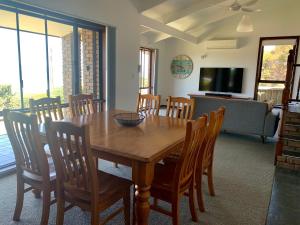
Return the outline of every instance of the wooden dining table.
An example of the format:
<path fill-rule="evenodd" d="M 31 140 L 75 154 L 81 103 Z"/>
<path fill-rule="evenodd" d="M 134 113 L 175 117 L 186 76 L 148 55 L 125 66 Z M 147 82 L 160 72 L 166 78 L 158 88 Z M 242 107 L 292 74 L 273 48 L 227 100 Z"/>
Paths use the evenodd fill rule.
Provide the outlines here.
<path fill-rule="evenodd" d="M 146 116 L 142 123 L 135 127 L 126 127 L 119 125 L 112 116 L 125 111 L 117 110 L 94 113 L 93 114 L 70 118 L 66 118 L 63 120 L 71 122 L 77 125 L 88 124 L 90 132 L 90 138 L 91 148 L 95 157 L 126 165 L 132 168 L 132 182 L 137 185 L 136 200 L 136 220 L 138 225 L 148 225 L 150 206 L 149 202 L 151 185 L 154 175 L 154 170 L 155 164 L 174 151 L 184 140 L 185 134 L 186 120 L 160 116 Z"/>

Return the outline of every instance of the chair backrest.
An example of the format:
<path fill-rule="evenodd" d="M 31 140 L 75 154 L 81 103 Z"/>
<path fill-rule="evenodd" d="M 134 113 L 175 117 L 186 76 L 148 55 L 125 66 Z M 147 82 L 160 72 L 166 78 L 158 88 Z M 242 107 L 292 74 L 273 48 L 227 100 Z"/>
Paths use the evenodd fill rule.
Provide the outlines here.
<path fill-rule="evenodd" d="M 195 100 L 182 97 L 173 97 L 169 96 L 167 100 L 167 107 L 166 116 L 178 118 L 187 119 L 192 119 L 194 112 L 195 104 Z"/>
<path fill-rule="evenodd" d="M 149 94 L 143 94 L 145 95 L 140 94 L 138 95 L 137 104 L 137 111 L 146 115 L 159 115 L 160 105 L 160 95 L 156 96 Z"/>
<path fill-rule="evenodd" d="M 57 121 L 52 122 L 49 118 L 46 122 L 46 131 L 51 153 L 53 157 L 56 171 L 59 189 L 61 188 L 74 196 L 89 193 L 91 193 L 95 196 L 92 198 L 97 198 L 98 186 L 95 161 L 91 154 L 88 125 L 84 125 L 79 127 L 69 122 Z"/>
<path fill-rule="evenodd" d="M 203 158 L 202 162 L 203 163 L 199 162 L 199 166 L 201 163 L 204 170 L 206 168 L 212 163 L 213 159 L 214 149 L 216 141 L 222 127 L 223 122 L 225 113 L 225 109 L 224 107 L 220 107 L 217 111 L 214 111 L 210 112 L 208 128 L 206 139 L 205 141 L 206 143 L 203 150 L 202 149 Z"/>
<path fill-rule="evenodd" d="M 29 101 L 30 111 L 32 114 L 36 114 L 38 119 L 38 123 L 42 123 L 45 122 L 45 118 L 48 117 L 49 117 L 53 120 L 61 120 L 64 118 L 61 105 L 61 99 L 58 95 L 58 97 L 52 98 L 43 98 L 35 100 L 34 99 L 30 99 Z"/>
<path fill-rule="evenodd" d="M 49 178 L 49 168 L 46 154 L 44 151 L 43 146 L 41 142 L 38 128 L 37 117 L 36 115 L 27 115 L 23 113 L 17 112 L 11 112 L 8 110 L 3 110 L 4 117 L 4 121 L 8 136 L 12 145 L 16 161 L 16 167 L 18 172 L 26 171 L 35 175 Z"/>
<path fill-rule="evenodd" d="M 207 116 L 203 116 L 194 121 L 187 121 L 185 140 L 183 146 L 182 152 L 177 162 L 173 182 L 173 187 L 174 191 L 184 191 L 190 184 L 190 182 L 193 182 L 195 169 L 195 164 L 201 147 L 205 138 L 207 129 Z"/>
<path fill-rule="evenodd" d="M 69 97 L 69 104 L 71 116 L 77 116 L 91 114 L 95 113 L 96 110 L 95 110 L 93 102 L 93 95 L 91 94 L 81 94 L 73 96 L 71 94 Z"/>

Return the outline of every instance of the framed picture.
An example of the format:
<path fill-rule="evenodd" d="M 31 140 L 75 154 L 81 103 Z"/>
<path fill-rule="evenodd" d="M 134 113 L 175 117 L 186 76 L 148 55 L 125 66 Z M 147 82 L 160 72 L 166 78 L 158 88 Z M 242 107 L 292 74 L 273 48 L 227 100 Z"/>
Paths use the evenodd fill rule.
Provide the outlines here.
<path fill-rule="evenodd" d="M 171 63 L 171 70 L 172 76 L 178 79 L 184 79 L 188 77 L 192 73 L 193 69 L 193 62 L 191 58 L 189 56 L 185 55 L 179 55 L 175 57 L 174 57 Z"/>

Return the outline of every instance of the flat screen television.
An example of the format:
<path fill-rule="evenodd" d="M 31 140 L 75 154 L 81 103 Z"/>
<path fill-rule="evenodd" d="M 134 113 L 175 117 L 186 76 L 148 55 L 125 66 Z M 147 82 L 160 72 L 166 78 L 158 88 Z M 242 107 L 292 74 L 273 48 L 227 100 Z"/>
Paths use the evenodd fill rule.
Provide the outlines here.
<path fill-rule="evenodd" d="M 200 70 L 199 91 L 203 91 L 224 92 L 237 93 L 241 93 L 242 89 L 243 75 L 244 68 L 201 68 Z"/>

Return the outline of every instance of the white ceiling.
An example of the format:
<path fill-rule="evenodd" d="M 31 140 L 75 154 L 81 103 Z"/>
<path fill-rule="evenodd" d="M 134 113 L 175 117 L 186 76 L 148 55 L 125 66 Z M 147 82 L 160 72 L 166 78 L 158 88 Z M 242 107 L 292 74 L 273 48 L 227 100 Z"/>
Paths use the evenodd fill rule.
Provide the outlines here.
<path fill-rule="evenodd" d="M 245 12 L 239 11 L 230 11 L 229 6 L 234 3 L 235 0 L 139 0 L 132 0 L 136 6 L 141 15 L 141 35 L 149 39 L 149 42 L 153 43 L 172 37 L 178 38 L 192 43 L 197 44 L 204 40 L 203 37 L 208 37 L 211 32 L 212 32 L 227 21 L 233 22 L 230 18 L 236 17 L 236 25 Z M 283 0 L 259 0 L 250 7 L 258 10 L 258 8 L 262 10 L 262 12 L 257 12 L 249 13 L 249 15 L 255 17 L 255 14 L 262 13 L 271 4 L 278 2 Z M 239 3 L 244 4 L 253 0 L 237 0 Z"/>

